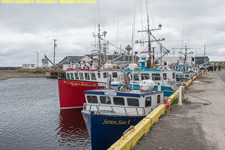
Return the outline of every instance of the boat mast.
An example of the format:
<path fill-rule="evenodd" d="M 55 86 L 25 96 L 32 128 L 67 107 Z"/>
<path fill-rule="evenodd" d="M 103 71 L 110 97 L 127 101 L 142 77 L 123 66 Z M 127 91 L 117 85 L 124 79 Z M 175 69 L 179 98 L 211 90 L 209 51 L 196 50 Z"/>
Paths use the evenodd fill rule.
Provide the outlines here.
<path fill-rule="evenodd" d="M 146 4 L 147 16 L 147 26 L 148 40 L 148 48 L 149 56 L 147 64 L 147 68 L 150 69 L 151 67 L 151 48 L 150 35 L 149 21 L 148 7 L 148 5 L 147 0 L 146 0 Z"/>
<path fill-rule="evenodd" d="M 98 24 L 98 38 L 99 52 L 99 57 L 98 64 L 98 68 L 100 71 L 101 63 L 101 41 L 100 28 L 100 24 Z"/>

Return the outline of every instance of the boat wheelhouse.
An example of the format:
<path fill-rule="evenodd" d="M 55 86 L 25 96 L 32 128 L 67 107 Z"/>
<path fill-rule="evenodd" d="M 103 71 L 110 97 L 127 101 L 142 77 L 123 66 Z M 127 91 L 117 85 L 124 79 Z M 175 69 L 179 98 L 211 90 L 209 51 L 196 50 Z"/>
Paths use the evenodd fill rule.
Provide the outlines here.
<path fill-rule="evenodd" d="M 153 91 L 158 91 L 158 87 L 159 85 L 161 89 L 160 90 L 164 91 L 164 96 L 167 97 L 173 94 L 176 89 L 177 89 L 176 80 L 176 75 L 175 71 L 171 70 L 167 70 L 151 69 L 146 69 L 145 65 L 146 61 L 145 59 L 140 60 L 142 61 L 138 61 L 141 63 L 141 67 L 140 69 L 136 69 L 130 70 L 131 69 L 123 70 L 121 71 L 124 72 L 129 76 L 130 82 L 129 88 L 132 89 L 136 90 L 140 90 L 140 82 L 143 80 L 153 80 L 155 84 Z M 122 87 L 122 84 L 119 82 L 112 82 L 112 86 L 115 87 Z"/>
<path fill-rule="evenodd" d="M 196 75 L 196 74 L 198 70 L 196 69 L 198 68 L 191 65 L 173 65 L 172 68 L 175 72 L 176 70 L 176 81 L 184 81 L 189 80 Z"/>
<path fill-rule="evenodd" d="M 155 108 L 163 102 L 163 91 L 139 91 L 141 90 L 125 91 L 126 92 L 111 90 L 105 90 L 99 89 L 95 90 L 85 91 L 85 96 L 86 102 L 82 111 L 83 117 L 91 140 L 92 146 L 92 150 L 100 150 L 107 149 L 123 135 L 123 133 L 133 125 L 135 125 L 140 121 L 147 115 Z"/>

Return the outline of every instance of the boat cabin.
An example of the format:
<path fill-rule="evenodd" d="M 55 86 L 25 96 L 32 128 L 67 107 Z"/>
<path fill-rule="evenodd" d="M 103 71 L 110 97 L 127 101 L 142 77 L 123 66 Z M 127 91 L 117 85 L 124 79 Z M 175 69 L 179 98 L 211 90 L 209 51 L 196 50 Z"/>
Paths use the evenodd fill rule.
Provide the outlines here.
<path fill-rule="evenodd" d="M 97 113 L 101 114 L 120 115 L 131 115 L 144 116 L 148 114 L 155 108 L 163 102 L 163 92 L 161 91 L 153 91 L 145 92 L 134 90 L 135 91 L 121 92 L 113 90 L 104 90 L 100 89 L 98 90 L 93 90 L 85 91 L 85 95 L 86 103 L 83 110 L 90 111 L 94 111 Z"/>
<path fill-rule="evenodd" d="M 100 70 L 102 71 L 97 70 L 83 69 L 70 69 L 72 70 L 67 70 L 66 73 L 66 79 L 73 80 L 89 81 L 96 82 L 107 82 L 109 76 L 111 76 L 113 82 L 114 81 L 119 81 L 117 80 L 121 79 L 121 72 L 116 70 L 109 71 L 107 70 L 108 71 Z"/>

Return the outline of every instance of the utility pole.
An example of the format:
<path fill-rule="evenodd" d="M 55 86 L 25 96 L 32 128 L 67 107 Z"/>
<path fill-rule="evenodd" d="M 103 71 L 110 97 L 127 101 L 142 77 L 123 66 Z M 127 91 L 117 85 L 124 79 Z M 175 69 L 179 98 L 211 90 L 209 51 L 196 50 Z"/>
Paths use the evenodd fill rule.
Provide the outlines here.
<path fill-rule="evenodd" d="M 205 54 L 206 47 L 204 43 L 204 61 L 203 65 L 205 62 L 205 56 L 206 52 Z"/>
<path fill-rule="evenodd" d="M 55 50 L 57 45 L 56 42 L 58 40 L 54 39 L 53 38 L 54 44 L 54 66 L 55 64 L 55 54 L 56 56 Z"/>
<path fill-rule="evenodd" d="M 39 66 L 39 54 L 36 50 L 35 52 L 37 53 L 37 69 Z"/>

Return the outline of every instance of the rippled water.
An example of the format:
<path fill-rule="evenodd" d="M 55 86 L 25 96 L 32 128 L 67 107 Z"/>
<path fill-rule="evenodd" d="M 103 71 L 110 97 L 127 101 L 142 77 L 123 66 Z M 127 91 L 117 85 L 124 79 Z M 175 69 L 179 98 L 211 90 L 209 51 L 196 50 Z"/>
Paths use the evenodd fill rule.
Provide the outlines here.
<path fill-rule="evenodd" d="M 37 78 L 14 78 L 0 81 L 0 149 L 6 150 L 11 149 L 23 150 L 38 149 L 64 149 L 90 149 L 91 146 L 90 141 L 80 109 L 60 110 L 59 103 L 58 89 L 57 80 L 53 79 Z"/>

